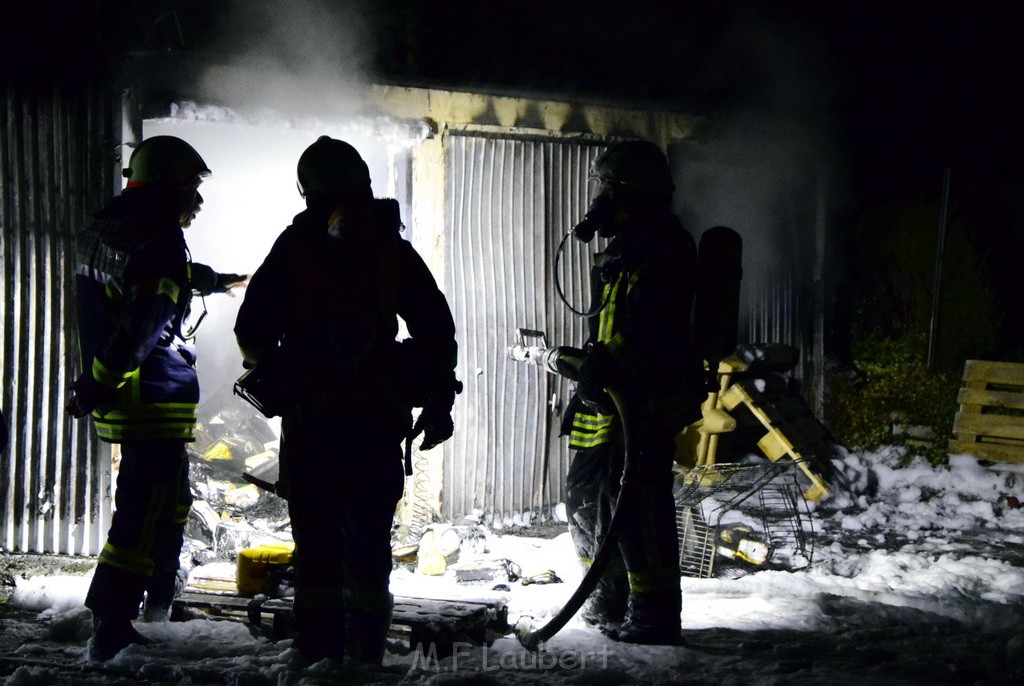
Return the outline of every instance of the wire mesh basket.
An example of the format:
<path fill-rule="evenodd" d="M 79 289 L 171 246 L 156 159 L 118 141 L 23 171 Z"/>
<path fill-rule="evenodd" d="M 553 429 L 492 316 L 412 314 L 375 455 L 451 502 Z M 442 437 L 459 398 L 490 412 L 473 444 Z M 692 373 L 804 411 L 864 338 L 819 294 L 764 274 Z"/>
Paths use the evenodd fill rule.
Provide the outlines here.
<path fill-rule="evenodd" d="M 677 475 L 675 483 L 676 518 L 680 552 L 680 571 L 682 576 L 696 578 L 737 577 L 763 569 L 799 570 L 810 566 L 813 555 L 813 529 L 809 511 L 798 476 L 797 465 L 790 463 L 759 462 L 746 464 L 725 464 L 687 470 Z"/>

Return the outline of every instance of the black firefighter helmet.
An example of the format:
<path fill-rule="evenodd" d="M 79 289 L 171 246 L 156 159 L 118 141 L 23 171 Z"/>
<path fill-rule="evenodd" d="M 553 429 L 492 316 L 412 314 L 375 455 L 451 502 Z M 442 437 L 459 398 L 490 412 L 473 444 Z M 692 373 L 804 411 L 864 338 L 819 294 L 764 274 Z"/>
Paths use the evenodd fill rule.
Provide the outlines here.
<path fill-rule="evenodd" d="M 638 196 L 649 199 L 659 199 L 670 198 L 675 188 L 667 158 L 659 147 L 647 140 L 629 140 L 612 145 L 596 159 L 592 167 L 591 178 L 598 181 L 627 186 L 634 190 Z"/>
<path fill-rule="evenodd" d="M 297 167 L 298 187 L 301 195 L 306 198 L 333 198 L 355 195 L 369 200 L 372 196 L 371 181 L 368 167 L 356 149 L 350 143 L 324 135 L 320 137 L 303 152 L 299 159 Z"/>
<path fill-rule="evenodd" d="M 189 143 L 175 136 L 161 135 L 143 140 L 133 151 L 128 165 L 121 174 L 128 180 L 127 188 L 136 188 L 161 184 L 177 188 L 187 188 L 193 185 L 197 180 L 210 175 L 210 170 L 201 156 Z"/>

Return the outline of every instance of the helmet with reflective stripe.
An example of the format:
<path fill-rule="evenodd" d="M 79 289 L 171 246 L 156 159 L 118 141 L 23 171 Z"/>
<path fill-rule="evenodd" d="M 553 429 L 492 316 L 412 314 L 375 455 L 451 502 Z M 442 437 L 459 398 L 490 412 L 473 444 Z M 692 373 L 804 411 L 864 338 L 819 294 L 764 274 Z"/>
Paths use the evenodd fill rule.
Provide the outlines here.
<path fill-rule="evenodd" d="M 134 188 L 156 184 L 165 184 L 179 188 L 186 188 L 192 185 L 196 180 L 211 173 L 204 160 L 193 147 L 182 139 L 172 136 L 154 136 L 143 141 L 136 147 L 131 156 L 128 167 L 122 173 L 128 179 L 127 188 Z"/>
<path fill-rule="evenodd" d="M 642 196 L 653 199 L 671 197 L 675 187 L 666 157 L 662 150 L 653 143 L 645 140 L 633 140 L 614 144 L 598 157 L 593 164 L 591 178 L 604 182 L 629 186 Z"/>
<path fill-rule="evenodd" d="M 306 198 L 334 198 L 340 195 L 351 194 L 372 198 L 371 181 L 368 167 L 356 149 L 347 142 L 325 136 L 321 136 L 303 152 L 298 161 L 297 171 L 299 192 Z"/>

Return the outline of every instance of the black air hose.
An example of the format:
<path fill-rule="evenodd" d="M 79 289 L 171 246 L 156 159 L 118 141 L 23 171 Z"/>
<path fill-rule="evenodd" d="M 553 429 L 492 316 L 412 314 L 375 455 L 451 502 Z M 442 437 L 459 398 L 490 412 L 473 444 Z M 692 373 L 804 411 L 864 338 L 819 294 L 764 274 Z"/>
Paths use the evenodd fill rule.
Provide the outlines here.
<path fill-rule="evenodd" d="M 558 633 L 571 618 L 578 612 L 584 602 L 595 589 L 617 545 L 620 514 L 624 509 L 623 504 L 628 502 L 631 497 L 634 484 L 634 462 L 637 451 L 636 440 L 631 429 L 632 418 L 627 405 L 614 389 L 606 389 L 614 404 L 622 425 L 625 450 L 623 469 L 619 491 L 608 527 L 589 568 L 576 590 L 561 609 L 543 626 L 536 630 L 516 629 L 516 637 L 527 650 L 537 650 L 540 645 Z"/>

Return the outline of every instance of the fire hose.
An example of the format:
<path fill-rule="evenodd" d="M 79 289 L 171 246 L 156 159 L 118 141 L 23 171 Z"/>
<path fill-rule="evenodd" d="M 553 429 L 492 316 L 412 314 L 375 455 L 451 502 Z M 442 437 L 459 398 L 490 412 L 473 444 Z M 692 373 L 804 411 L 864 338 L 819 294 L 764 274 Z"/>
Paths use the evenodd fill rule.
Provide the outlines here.
<path fill-rule="evenodd" d="M 516 638 L 527 650 L 537 650 L 542 644 L 558 633 L 579 610 L 598 584 L 612 556 L 618 541 L 618 530 L 625 504 L 630 502 L 635 482 L 635 456 L 637 452 L 636 438 L 632 430 L 633 420 L 628 404 L 617 389 L 606 388 L 621 421 L 625 451 L 623 469 L 619 491 L 608 526 L 590 566 L 577 588 L 559 611 L 537 630 L 520 625 L 515 628 Z M 509 347 L 508 353 L 512 359 L 540 366 L 553 373 L 559 373 L 556 368 L 561 349 L 518 346 Z"/>

